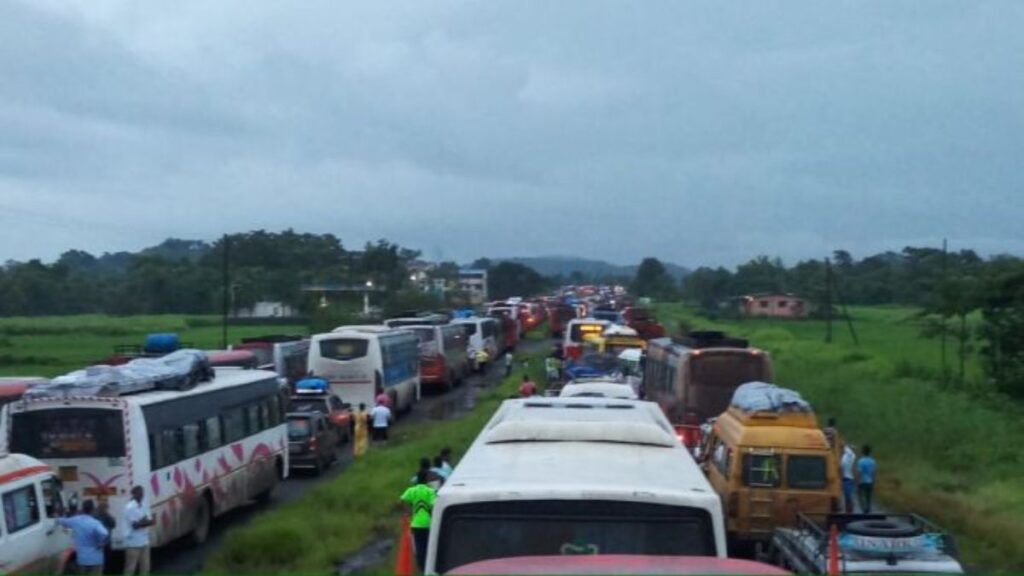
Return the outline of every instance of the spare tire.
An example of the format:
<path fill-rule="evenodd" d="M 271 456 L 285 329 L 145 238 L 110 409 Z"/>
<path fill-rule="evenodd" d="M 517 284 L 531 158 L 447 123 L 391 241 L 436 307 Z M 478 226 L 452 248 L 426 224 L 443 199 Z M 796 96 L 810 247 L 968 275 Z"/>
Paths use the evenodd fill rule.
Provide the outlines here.
<path fill-rule="evenodd" d="M 849 533 L 863 536 L 891 538 L 904 538 L 917 536 L 921 534 L 921 530 L 917 527 L 909 523 L 902 520 L 892 519 L 880 519 L 876 520 L 861 520 L 852 522 L 846 525 L 845 531 Z"/>

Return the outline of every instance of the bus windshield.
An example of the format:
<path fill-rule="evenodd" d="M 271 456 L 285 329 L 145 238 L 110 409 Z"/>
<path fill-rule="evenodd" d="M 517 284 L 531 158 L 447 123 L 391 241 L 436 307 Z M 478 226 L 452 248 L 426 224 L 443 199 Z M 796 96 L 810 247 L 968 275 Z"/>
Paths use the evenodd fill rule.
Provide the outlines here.
<path fill-rule="evenodd" d="M 706 511 L 685 507 L 645 503 L 607 501 L 599 503 L 584 500 L 499 501 L 451 506 L 444 511 L 437 553 L 437 572 L 443 573 L 456 567 L 477 561 L 515 556 L 589 554 L 692 555 L 713 557 L 716 553 L 711 520 Z"/>
<path fill-rule="evenodd" d="M 328 339 L 320 342 L 321 356 L 328 359 L 342 361 L 354 360 L 366 356 L 368 351 L 368 341 L 364 339 L 356 339 L 347 338 L 343 339 Z"/>
<path fill-rule="evenodd" d="M 599 336 L 605 331 L 605 325 L 594 323 L 581 323 L 573 325 L 570 334 L 570 341 L 579 343 L 584 341 L 584 337 L 590 335 Z"/>
<path fill-rule="evenodd" d="M 38 458 L 86 458 L 103 457 L 112 458 L 125 456 L 124 429 L 121 410 L 97 408 L 67 408 L 14 413 L 11 427 L 11 451 L 31 455 Z"/>

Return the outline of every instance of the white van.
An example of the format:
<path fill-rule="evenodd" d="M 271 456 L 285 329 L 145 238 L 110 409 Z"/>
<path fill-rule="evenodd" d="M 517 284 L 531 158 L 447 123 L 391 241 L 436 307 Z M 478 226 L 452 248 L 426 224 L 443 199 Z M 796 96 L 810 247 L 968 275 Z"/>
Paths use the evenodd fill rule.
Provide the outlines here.
<path fill-rule="evenodd" d="M 19 454 L 0 454 L 0 504 L 3 510 L 3 521 L 0 525 L 0 571 L 6 574 L 17 573 L 63 573 L 73 560 L 72 543 L 69 532 L 57 526 L 57 519 L 64 515 L 60 492 L 60 483 L 49 466 L 34 458 Z"/>
<path fill-rule="evenodd" d="M 332 391 L 345 402 L 357 406 L 362 403 L 373 407 L 375 397 L 382 392 L 388 395 L 395 410 L 406 411 L 418 400 L 420 393 L 419 360 L 419 347 L 416 335 L 406 330 L 396 330 L 381 326 L 342 326 L 329 333 L 315 335 L 311 338 L 308 367 L 316 376 L 329 380 Z"/>
<path fill-rule="evenodd" d="M 500 350 L 504 350 L 504 335 L 498 322 L 495 318 L 485 317 L 472 317 L 454 320 L 453 324 L 464 326 L 468 336 L 468 355 L 475 368 L 479 368 L 475 362 L 476 351 L 482 350 L 487 353 L 489 359 L 493 361 L 497 359 Z"/>
<path fill-rule="evenodd" d="M 506 557 L 571 554 L 624 554 L 726 557 L 725 533 L 720 500 L 655 403 L 594 398 L 534 398 L 504 401 L 440 490 L 434 507 L 425 573 L 443 573 L 473 562 Z"/>

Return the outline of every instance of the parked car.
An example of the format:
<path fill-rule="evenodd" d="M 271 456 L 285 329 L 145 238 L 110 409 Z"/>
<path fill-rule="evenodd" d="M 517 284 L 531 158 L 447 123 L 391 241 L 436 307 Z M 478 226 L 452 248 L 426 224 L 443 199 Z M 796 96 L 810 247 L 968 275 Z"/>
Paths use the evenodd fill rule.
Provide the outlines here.
<path fill-rule="evenodd" d="M 319 412 L 325 415 L 328 421 L 337 431 L 339 443 L 347 443 L 351 438 L 354 425 L 352 408 L 350 404 L 344 402 L 336 395 L 332 393 L 321 393 L 317 394 L 295 394 L 290 399 L 290 410 L 294 412 Z"/>
<path fill-rule="evenodd" d="M 310 412 L 291 412 L 286 415 L 288 427 L 289 449 L 289 468 L 294 469 L 302 468 L 313 469 L 318 475 L 338 458 L 339 433 L 323 413 L 315 410 Z"/>

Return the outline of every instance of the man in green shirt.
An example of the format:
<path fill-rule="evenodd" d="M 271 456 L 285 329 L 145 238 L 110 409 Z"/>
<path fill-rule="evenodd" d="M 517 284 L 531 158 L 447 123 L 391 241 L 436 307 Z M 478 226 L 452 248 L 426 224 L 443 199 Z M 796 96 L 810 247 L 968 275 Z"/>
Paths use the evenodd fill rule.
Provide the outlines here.
<path fill-rule="evenodd" d="M 428 485 L 430 471 L 421 469 L 418 473 L 415 484 L 404 491 L 399 500 L 409 504 L 411 512 L 410 524 L 415 546 L 416 560 L 420 570 L 424 569 L 428 545 L 432 511 L 436 498 L 436 491 Z"/>

